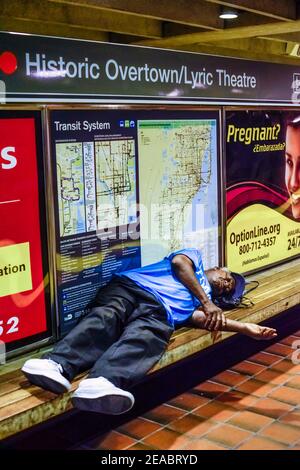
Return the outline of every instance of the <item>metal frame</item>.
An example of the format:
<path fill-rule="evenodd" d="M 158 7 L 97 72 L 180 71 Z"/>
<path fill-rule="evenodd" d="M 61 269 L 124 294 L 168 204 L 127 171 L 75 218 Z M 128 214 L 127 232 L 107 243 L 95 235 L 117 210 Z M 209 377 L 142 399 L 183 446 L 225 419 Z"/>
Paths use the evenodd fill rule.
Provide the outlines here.
<path fill-rule="evenodd" d="M 227 253 L 227 222 L 226 197 L 226 112 L 252 110 L 262 111 L 263 109 L 279 111 L 279 106 L 263 104 L 255 105 L 218 106 L 204 105 L 200 102 L 188 104 L 183 102 L 165 103 L 150 100 L 142 104 L 135 101 L 110 104 L 104 102 L 100 104 L 85 104 L 71 103 L 59 105 L 55 104 L 44 105 L 32 104 L 21 105 L 13 104 L 1 105 L 0 110 L 11 111 L 41 111 L 41 122 L 43 149 L 44 188 L 45 196 L 47 235 L 48 244 L 47 249 L 49 268 L 50 298 L 51 336 L 16 349 L 7 354 L 8 359 L 24 353 L 53 343 L 58 337 L 59 318 L 57 292 L 57 274 L 56 255 L 57 251 L 55 227 L 55 216 L 52 203 L 54 199 L 53 176 L 51 161 L 52 155 L 51 149 L 50 112 L 56 110 L 92 110 L 96 111 L 115 110 L 145 111 L 149 110 L 205 112 L 214 111 L 218 114 L 219 124 L 219 135 L 217 135 L 217 146 L 219 157 L 217 164 L 218 179 L 219 221 L 218 226 L 219 233 L 218 239 L 219 261 L 222 266 L 226 263 Z M 246 275 L 259 272 L 287 262 L 300 257 L 297 255 L 245 273 Z M 300 107 L 284 105 L 280 109 L 282 111 L 300 111 Z"/>
<path fill-rule="evenodd" d="M 41 135 L 42 147 L 40 150 L 42 157 L 42 162 L 44 186 L 43 187 L 45 198 L 44 202 L 46 210 L 45 218 L 46 222 L 46 229 L 47 243 L 46 249 L 49 271 L 48 270 L 49 282 L 49 306 L 46 298 L 46 313 L 50 316 L 49 325 L 50 331 L 46 338 L 35 341 L 30 344 L 19 347 L 6 353 L 6 356 L 8 360 L 15 357 L 37 349 L 39 347 L 44 347 L 52 343 L 56 337 L 55 330 L 56 332 L 56 327 L 54 315 L 54 296 L 52 275 L 53 271 L 53 267 L 50 261 L 50 250 L 49 240 L 50 232 L 48 223 L 50 210 L 49 200 L 47 196 L 47 174 L 46 167 L 45 148 L 44 133 L 43 106 L 31 105 L 0 105 L 0 111 L 16 112 L 21 111 L 31 111 L 40 112 L 41 126 Z M 40 152 L 38 148 L 36 152 Z"/>
<path fill-rule="evenodd" d="M 227 163 L 226 144 L 226 113 L 230 111 L 264 111 L 262 110 L 271 111 L 284 111 L 296 112 L 298 108 L 300 112 L 300 104 L 298 107 L 292 106 L 283 106 L 279 109 L 278 107 L 270 106 L 266 108 L 262 108 L 261 106 L 251 106 L 222 106 L 223 116 L 223 131 L 222 140 L 223 144 L 222 155 L 223 161 L 222 165 L 224 181 L 224 185 L 223 189 L 224 195 L 223 201 L 224 207 L 223 206 L 224 214 L 222 230 L 224 240 L 223 244 L 224 254 L 224 263 L 228 262 L 227 261 L 227 217 L 226 194 L 226 183 L 227 179 L 226 174 Z M 275 266 L 281 265 L 288 262 L 300 257 L 300 255 L 295 255 L 288 258 L 267 265 L 260 268 L 255 269 L 243 272 L 245 276 L 246 276 L 270 269 Z"/>
<path fill-rule="evenodd" d="M 183 104 L 173 105 L 160 105 L 149 103 L 146 105 L 138 105 L 134 102 L 129 105 L 109 105 L 105 104 L 101 105 L 58 105 L 50 105 L 45 107 L 45 133 L 47 169 L 48 190 L 47 199 L 50 206 L 55 197 L 53 185 L 53 174 L 51 162 L 53 157 L 51 150 L 51 142 L 50 115 L 51 111 L 64 110 L 88 111 L 92 110 L 96 111 L 115 110 L 143 111 L 152 110 L 168 111 L 215 112 L 218 114 L 218 118 L 219 134 L 222 132 L 222 111 L 221 107 L 204 107 L 200 105 L 187 106 Z M 224 244 L 222 228 L 224 224 L 223 218 L 224 214 L 222 208 L 224 205 L 224 200 L 223 181 L 221 163 L 222 148 L 220 136 L 217 134 L 217 149 L 219 158 L 217 160 L 218 197 L 219 204 L 218 219 L 218 252 L 219 264 L 222 264 L 224 259 Z M 59 327 L 60 321 L 58 305 L 57 267 L 56 260 L 57 247 L 55 229 L 55 215 L 53 209 L 49 215 L 48 224 L 51 232 L 49 238 L 51 264 L 53 271 L 52 275 L 53 283 L 53 287 L 55 294 L 56 319 L 57 327 L 57 337 L 59 334 Z"/>

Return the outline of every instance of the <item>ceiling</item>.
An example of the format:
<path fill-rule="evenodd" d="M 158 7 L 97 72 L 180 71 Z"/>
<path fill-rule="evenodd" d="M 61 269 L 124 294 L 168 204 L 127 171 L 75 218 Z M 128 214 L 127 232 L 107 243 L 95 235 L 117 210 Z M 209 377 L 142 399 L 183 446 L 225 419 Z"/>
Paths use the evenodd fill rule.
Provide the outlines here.
<path fill-rule="evenodd" d="M 300 64 L 300 0 L 233 0 L 229 1 L 213 0 L 0 0 L 0 31 L 11 31 L 94 40 L 118 43 L 146 45 L 154 47 L 206 53 L 210 54 L 239 57 L 283 63 Z M 219 18 L 220 9 L 225 6 L 229 6 L 238 10 L 239 16 L 237 20 L 223 20 Z"/>

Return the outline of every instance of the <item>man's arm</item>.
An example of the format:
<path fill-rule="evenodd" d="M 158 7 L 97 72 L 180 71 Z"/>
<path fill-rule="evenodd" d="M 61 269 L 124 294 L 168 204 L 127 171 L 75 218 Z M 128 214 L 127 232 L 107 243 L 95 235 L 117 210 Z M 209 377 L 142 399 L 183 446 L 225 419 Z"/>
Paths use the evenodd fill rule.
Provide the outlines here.
<path fill-rule="evenodd" d="M 252 338 L 259 340 L 269 340 L 273 339 L 278 335 L 275 329 L 251 323 L 242 322 L 233 320 L 227 318 L 226 323 L 221 329 L 222 331 L 235 332 L 244 334 Z M 205 329 L 206 317 L 201 307 L 194 311 L 192 316 L 189 321 L 192 327 L 201 329 Z"/>
<path fill-rule="evenodd" d="M 207 296 L 197 279 L 194 272 L 194 264 L 187 256 L 179 254 L 172 257 L 171 265 L 174 273 L 179 280 L 200 302 L 203 308 L 203 310 L 206 316 L 206 321 L 204 327 L 210 330 L 217 330 L 223 327 L 226 323 L 225 316 L 220 308 L 215 305 Z"/>

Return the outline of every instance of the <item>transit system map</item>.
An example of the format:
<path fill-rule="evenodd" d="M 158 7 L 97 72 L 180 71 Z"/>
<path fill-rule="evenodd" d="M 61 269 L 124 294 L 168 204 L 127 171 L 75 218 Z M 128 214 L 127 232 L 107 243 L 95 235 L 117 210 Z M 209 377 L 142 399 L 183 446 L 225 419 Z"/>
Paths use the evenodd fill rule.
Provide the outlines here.
<path fill-rule="evenodd" d="M 121 139 L 117 140 L 107 140 L 94 142 L 72 143 L 56 143 L 57 175 L 60 237 L 93 231 L 98 229 L 127 224 L 134 220 L 136 211 L 135 158 L 135 148 L 133 139 Z M 130 207 L 130 221 L 129 219 L 128 208 Z"/>
<path fill-rule="evenodd" d="M 216 265 L 218 260 L 218 253 L 216 249 L 218 233 L 217 174 L 216 147 L 217 143 L 216 126 L 216 120 L 197 120 L 173 120 L 139 121 L 138 126 L 140 175 L 148 175 L 144 178 L 140 178 L 140 204 L 147 209 L 141 212 L 141 245 L 142 265 L 157 261 L 171 251 L 177 250 L 185 246 L 189 246 L 201 248 L 206 265 Z"/>
<path fill-rule="evenodd" d="M 214 111 L 132 110 L 127 109 L 111 110 L 51 110 L 52 163 L 54 187 L 54 203 L 56 234 L 56 283 L 61 335 L 67 333 L 88 310 L 88 306 L 99 288 L 107 284 L 115 273 L 159 261 L 171 251 L 186 247 L 196 247 L 202 251 L 203 261 L 207 267 L 217 265 L 219 261 L 218 242 L 219 208 L 218 199 L 218 113 Z"/>

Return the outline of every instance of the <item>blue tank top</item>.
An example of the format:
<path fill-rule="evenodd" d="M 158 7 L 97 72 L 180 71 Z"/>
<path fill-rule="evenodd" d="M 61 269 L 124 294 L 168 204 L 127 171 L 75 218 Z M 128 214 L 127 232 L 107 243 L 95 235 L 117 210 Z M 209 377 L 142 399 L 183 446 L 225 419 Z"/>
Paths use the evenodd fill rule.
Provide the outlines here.
<path fill-rule="evenodd" d="M 120 272 L 116 275 L 127 277 L 144 289 L 152 293 L 165 308 L 167 312 L 169 323 L 175 326 L 185 322 L 192 314 L 195 309 L 200 305 L 200 301 L 179 281 L 173 273 L 171 266 L 172 259 L 175 255 L 180 254 L 187 256 L 193 262 L 196 276 L 199 283 L 205 292 L 209 299 L 211 299 L 211 288 L 204 271 L 201 253 L 198 249 L 187 248 L 173 252 L 166 256 L 162 261 L 139 268 Z"/>

